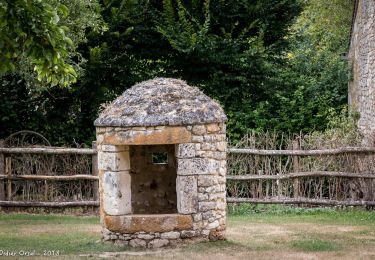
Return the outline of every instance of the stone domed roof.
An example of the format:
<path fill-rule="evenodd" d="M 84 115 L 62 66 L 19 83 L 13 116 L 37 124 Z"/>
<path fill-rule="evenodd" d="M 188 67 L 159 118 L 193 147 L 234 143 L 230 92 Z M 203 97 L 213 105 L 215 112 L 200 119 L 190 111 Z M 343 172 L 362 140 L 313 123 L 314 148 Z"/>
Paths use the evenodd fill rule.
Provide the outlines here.
<path fill-rule="evenodd" d="M 138 126 L 188 125 L 225 122 L 227 118 L 221 106 L 198 89 L 199 88 L 188 86 L 185 81 L 169 78 L 156 78 L 135 85 L 127 90 L 104 109 L 94 123 L 95 126 L 119 126 L 123 127 Z"/>

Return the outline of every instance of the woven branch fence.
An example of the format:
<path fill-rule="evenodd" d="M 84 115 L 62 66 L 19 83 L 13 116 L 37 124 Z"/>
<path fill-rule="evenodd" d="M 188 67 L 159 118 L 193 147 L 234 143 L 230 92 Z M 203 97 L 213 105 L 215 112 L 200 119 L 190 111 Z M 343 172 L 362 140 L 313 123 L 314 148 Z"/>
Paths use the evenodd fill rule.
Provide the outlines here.
<path fill-rule="evenodd" d="M 51 147 L 47 139 L 37 133 L 30 131 L 22 131 L 14 134 L 0 142 L 0 206 L 7 207 L 48 207 L 59 208 L 81 206 L 99 206 L 97 158 L 96 147 L 94 142 L 91 149 L 77 148 L 73 148 Z"/>
<path fill-rule="evenodd" d="M 289 204 L 343 206 L 375 206 L 375 147 L 361 147 L 358 138 L 348 140 L 343 138 L 327 141 L 319 136 L 302 136 L 287 139 L 276 135 L 251 133 L 235 146 L 229 147 L 228 152 L 227 197 L 228 203 L 242 203 Z M 7 207 L 53 207 L 57 208 L 91 206 L 99 206 L 97 158 L 94 142 L 91 149 L 51 147 L 46 145 L 27 145 L 27 147 L 17 147 L 13 144 L 0 142 L 0 206 Z"/>
<path fill-rule="evenodd" d="M 314 134 L 290 138 L 268 133 L 250 133 L 235 147 L 229 149 L 228 160 L 227 187 L 227 202 L 232 203 L 239 203 L 243 202 L 273 204 L 298 204 L 344 206 L 375 206 L 375 147 L 361 147 L 361 139 L 358 135 L 350 136 L 345 135 L 331 136 L 324 136 Z"/>

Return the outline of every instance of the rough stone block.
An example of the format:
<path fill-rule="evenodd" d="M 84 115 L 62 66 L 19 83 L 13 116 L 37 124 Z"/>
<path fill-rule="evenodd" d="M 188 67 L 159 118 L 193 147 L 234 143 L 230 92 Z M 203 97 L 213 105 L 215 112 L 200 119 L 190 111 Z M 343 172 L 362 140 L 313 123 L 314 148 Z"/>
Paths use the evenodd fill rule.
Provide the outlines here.
<path fill-rule="evenodd" d="M 218 142 L 216 145 L 218 151 L 225 152 L 226 152 L 227 148 L 227 143 L 225 142 Z"/>
<path fill-rule="evenodd" d="M 213 221 L 215 222 L 209 223 L 206 227 L 206 229 L 213 229 L 219 226 L 219 221 L 217 220 Z"/>
<path fill-rule="evenodd" d="M 96 127 L 96 132 L 97 134 L 104 133 L 106 129 L 105 127 Z"/>
<path fill-rule="evenodd" d="M 189 231 L 182 231 L 181 234 L 181 238 L 191 238 L 195 236 L 196 232 L 191 230 L 187 230 Z"/>
<path fill-rule="evenodd" d="M 225 192 L 226 190 L 225 184 L 219 184 L 217 185 L 216 185 L 208 187 L 199 187 L 198 191 L 201 192 L 212 193 L 216 193 Z"/>
<path fill-rule="evenodd" d="M 218 179 L 217 181 L 218 176 L 206 175 L 201 175 L 199 176 L 198 177 L 198 186 L 201 187 L 205 187 L 212 186 L 218 184 Z"/>
<path fill-rule="evenodd" d="M 205 201 L 209 199 L 209 194 L 205 193 L 198 193 L 198 201 Z"/>
<path fill-rule="evenodd" d="M 161 236 L 162 239 L 176 239 L 180 238 L 180 232 L 171 231 L 171 232 L 162 233 Z"/>
<path fill-rule="evenodd" d="M 226 124 L 220 123 L 220 129 L 221 129 L 219 133 L 221 134 L 225 134 L 226 132 Z"/>
<path fill-rule="evenodd" d="M 177 175 L 191 175 L 210 174 L 214 174 L 219 171 L 220 165 L 220 161 L 214 159 L 204 158 L 191 158 L 189 159 L 179 159 L 178 162 L 178 168 Z"/>
<path fill-rule="evenodd" d="M 206 142 L 201 144 L 201 149 L 207 151 L 212 151 L 216 150 L 216 144 L 214 143 L 208 143 Z"/>
<path fill-rule="evenodd" d="M 204 135 L 206 132 L 206 127 L 203 125 L 194 125 L 192 129 L 192 133 L 195 135 Z"/>
<path fill-rule="evenodd" d="M 217 203 L 215 202 L 199 202 L 199 210 L 200 212 L 204 212 L 209 210 L 213 210 L 216 209 L 217 205 Z"/>
<path fill-rule="evenodd" d="M 220 128 L 218 124 L 216 123 L 212 123 L 207 125 L 206 124 L 207 132 L 210 133 L 214 133 L 220 131 Z"/>
<path fill-rule="evenodd" d="M 137 236 L 139 239 L 150 240 L 154 238 L 154 235 L 148 234 L 138 234 L 138 236 Z"/>
<path fill-rule="evenodd" d="M 225 229 L 223 230 L 211 230 L 209 234 L 209 238 L 211 241 L 224 240 L 226 238 L 226 234 Z"/>
<path fill-rule="evenodd" d="M 197 210 L 198 201 L 197 196 L 197 181 L 195 176 L 177 176 L 176 186 L 177 198 L 177 208 L 179 213 L 184 214 L 188 214 L 195 213 Z"/>
<path fill-rule="evenodd" d="M 211 158 L 213 158 L 219 160 L 226 160 L 226 152 L 212 152 Z"/>
<path fill-rule="evenodd" d="M 202 213 L 196 213 L 198 214 L 193 214 L 193 218 L 194 222 L 198 222 L 202 220 Z"/>
<path fill-rule="evenodd" d="M 208 174 L 208 168 L 207 170 L 208 163 L 208 159 L 204 158 L 192 158 L 190 159 L 179 159 L 178 162 L 178 168 L 177 175 L 187 175 L 204 174 Z"/>
<path fill-rule="evenodd" d="M 123 152 L 99 152 L 98 155 L 98 168 L 99 170 L 118 171 L 126 171 L 130 169 L 130 161 L 129 154 L 128 150 Z"/>
<path fill-rule="evenodd" d="M 202 143 L 204 140 L 203 136 L 192 136 L 192 137 L 191 141 L 195 143 Z"/>
<path fill-rule="evenodd" d="M 158 248 L 166 246 L 169 244 L 169 240 L 165 239 L 155 239 L 150 242 L 149 241 L 148 247 L 151 248 Z"/>
<path fill-rule="evenodd" d="M 104 189 L 102 194 L 103 208 L 106 214 L 111 215 L 116 215 L 131 214 L 131 177 L 128 171 L 121 171 L 119 172 L 105 172 L 102 177 L 102 181 Z"/>
<path fill-rule="evenodd" d="M 132 247 L 145 247 L 147 243 L 145 243 L 147 242 L 141 239 L 133 239 L 129 241 L 129 245 Z"/>
<path fill-rule="evenodd" d="M 179 144 L 176 150 L 177 150 L 177 158 L 192 158 L 197 156 L 197 144 L 195 143 L 186 143 L 184 144 Z"/>
<path fill-rule="evenodd" d="M 102 143 L 104 140 L 104 135 L 102 134 L 98 134 L 97 132 L 96 141 L 97 146 L 98 145 L 102 144 Z"/>
<path fill-rule="evenodd" d="M 224 177 L 225 176 L 227 171 L 226 167 L 221 166 L 218 172 L 219 172 L 219 175 Z"/>
<path fill-rule="evenodd" d="M 112 232 L 109 230 L 105 228 L 104 229 L 103 227 L 101 232 L 103 236 L 109 236 Z"/>
<path fill-rule="evenodd" d="M 116 240 L 114 243 L 114 245 L 119 246 L 126 246 L 130 243 L 128 241 L 120 240 Z"/>
<path fill-rule="evenodd" d="M 219 184 L 226 184 L 226 177 L 220 175 L 216 177 Z"/>
<path fill-rule="evenodd" d="M 202 229 L 201 234 L 204 236 L 208 236 L 210 234 L 211 230 L 207 229 L 203 230 Z"/>
<path fill-rule="evenodd" d="M 209 200 L 212 201 L 224 201 L 226 197 L 226 194 L 223 192 L 219 193 L 214 193 L 208 194 L 209 196 Z"/>

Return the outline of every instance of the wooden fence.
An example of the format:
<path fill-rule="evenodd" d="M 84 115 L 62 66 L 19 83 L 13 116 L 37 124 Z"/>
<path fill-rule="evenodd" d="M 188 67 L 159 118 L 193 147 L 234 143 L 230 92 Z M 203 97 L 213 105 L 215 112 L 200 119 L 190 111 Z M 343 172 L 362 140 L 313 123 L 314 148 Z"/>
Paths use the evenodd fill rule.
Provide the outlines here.
<path fill-rule="evenodd" d="M 375 147 L 345 147 L 330 149 L 308 150 L 300 150 L 297 142 L 294 142 L 292 150 L 271 150 L 230 148 L 228 157 L 227 191 L 229 195 L 227 199 L 227 203 L 245 203 L 280 204 L 303 204 L 337 206 L 375 206 L 375 186 L 374 161 Z M 233 159 L 237 156 L 244 156 L 239 159 Z M 252 175 L 245 172 L 251 171 Z M 304 185 L 308 187 L 303 190 Z"/>
<path fill-rule="evenodd" d="M 375 206 L 375 175 L 371 168 L 374 160 L 375 148 L 369 147 L 343 147 L 334 149 L 306 150 L 295 149 L 291 150 L 273 150 L 228 148 L 228 173 L 227 177 L 228 185 L 228 203 L 299 204 L 358 206 L 362 205 Z M 95 142 L 91 149 L 75 148 L 43 147 L 2 147 L 0 142 L 0 206 L 11 207 L 58 207 L 99 206 L 98 183 L 97 156 Z M 67 186 L 73 183 L 80 183 L 77 189 L 81 191 L 85 186 L 85 192 L 76 199 L 74 192 L 67 194 L 66 186 L 58 186 L 58 182 L 64 182 Z M 356 161 L 360 158 L 361 170 L 347 171 L 348 165 L 340 164 L 344 157 L 349 159 L 352 165 L 353 155 Z M 51 160 L 55 160 L 52 167 L 41 164 L 33 156 L 42 157 L 50 165 Z M 79 164 L 76 159 L 82 161 L 80 157 L 85 157 L 83 167 L 71 170 L 72 165 Z M 311 164 L 322 166 L 327 169 L 305 171 L 307 164 L 309 170 Z M 357 191 L 352 190 L 366 188 L 366 192 L 359 196 Z M 340 158 L 332 167 L 332 157 Z M 330 158 L 328 162 L 320 163 L 323 157 Z M 59 156 L 63 159 L 64 163 L 56 162 Z M 350 197 L 346 194 L 357 194 Z M 342 165 L 343 171 L 338 170 Z M 248 169 L 252 173 L 245 173 Z M 274 167 L 276 161 L 278 166 Z M 269 170 L 278 168 L 279 170 Z M 29 170 L 32 174 L 27 174 Z M 326 170 L 330 168 L 335 170 Z M 67 160 L 70 164 L 66 164 Z"/>
<path fill-rule="evenodd" d="M 97 156 L 95 141 L 92 149 L 76 148 L 46 147 L 2 147 L 0 142 L 0 206 L 7 207 L 64 207 L 87 206 L 99 206 L 98 181 Z M 69 193 L 69 189 L 74 185 L 74 190 L 80 190 L 75 194 Z M 80 198 L 76 198 L 81 192 Z"/>

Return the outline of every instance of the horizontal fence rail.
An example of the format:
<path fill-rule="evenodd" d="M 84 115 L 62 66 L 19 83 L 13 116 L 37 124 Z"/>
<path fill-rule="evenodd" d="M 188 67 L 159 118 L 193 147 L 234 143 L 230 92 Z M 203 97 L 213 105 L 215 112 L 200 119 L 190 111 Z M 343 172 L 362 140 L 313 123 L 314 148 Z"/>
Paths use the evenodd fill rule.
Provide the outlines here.
<path fill-rule="evenodd" d="M 350 173 L 342 172 L 317 171 L 315 172 L 301 172 L 291 173 L 280 175 L 250 175 L 252 174 L 244 175 L 227 175 L 226 179 L 231 180 L 276 180 L 289 179 L 303 177 L 331 177 L 352 178 L 356 178 L 375 179 L 375 174 Z"/>
<path fill-rule="evenodd" d="M 90 155 L 94 155 L 98 152 L 94 149 L 84 148 L 59 148 L 61 147 L 41 148 L 38 147 L 34 148 L 1 148 L 0 146 L 0 153 L 11 154 L 75 154 Z"/>
<path fill-rule="evenodd" d="M 330 149 L 310 150 L 264 150 L 256 149 L 234 148 L 229 148 L 228 151 L 229 153 L 238 154 L 261 155 L 268 156 L 314 156 L 331 155 L 335 155 L 353 153 L 368 153 L 375 154 L 375 147 L 343 147 L 341 148 Z"/>
<path fill-rule="evenodd" d="M 22 201 L 0 201 L 0 206 L 7 207 L 41 207 L 56 208 L 77 207 L 89 206 L 98 207 L 99 205 L 99 201 L 79 201 L 59 202 L 52 202 Z"/>
<path fill-rule="evenodd" d="M 338 200 L 320 199 L 297 198 L 296 199 L 292 198 L 288 198 L 282 199 L 272 198 L 268 199 L 266 198 L 262 199 L 246 198 L 232 198 L 231 197 L 227 198 L 227 203 L 247 203 L 270 204 L 309 204 L 314 205 L 337 206 L 375 206 L 375 201 L 363 201 L 365 200 L 357 201 L 342 201 Z"/>
<path fill-rule="evenodd" d="M 65 176 L 47 175 L 0 175 L 0 179 L 17 180 L 57 180 L 55 181 L 62 180 L 66 181 L 73 180 L 99 180 L 98 176 L 79 174 L 81 175 L 69 175 Z"/>

